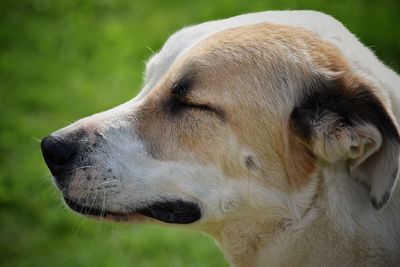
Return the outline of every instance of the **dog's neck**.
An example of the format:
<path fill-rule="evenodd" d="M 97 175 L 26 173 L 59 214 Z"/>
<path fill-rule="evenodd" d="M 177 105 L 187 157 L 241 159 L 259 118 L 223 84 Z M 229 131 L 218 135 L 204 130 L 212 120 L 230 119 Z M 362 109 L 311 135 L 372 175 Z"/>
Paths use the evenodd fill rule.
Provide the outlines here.
<path fill-rule="evenodd" d="M 397 255 L 396 250 L 400 248 L 400 236 L 395 236 L 395 230 L 400 224 L 400 216 L 393 214 L 393 210 L 399 206 L 399 190 L 397 189 L 389 206 L 383 210 L 377 211 L 367 206 L 369 202 L 363 207 L 346 207 L 348 198 L 331 199 L 330 193 L 326 188 L 347 188 L 342 184 L 348 177 L 332 177 L 324 177 L 321 184 L 323 193 L 313 202 L 308 210 L 302 215 L 301 219 L 291 220 L 277 218 L 273 221 L 268 216 L 262 217 L 261 213 L 239 217 L 226 221 L 221 225 L 208 232 L 217 240 L 227 259 L 236 267 L 275 266 L 343 266 L 347 265 L 364 266 L 376 261 L 380 264 L 389 266 L 400 259 L 389 259 L 386 255 Z M 340 192 L 346 194 L 352 192 Z M 366 197 L 366 201 L 370 200 Z"/>
<path fill-rule="evenodd" d="M 315 218 L 316 214 L 314 210 L 310 210 L 301 222 L 291 225 L 290 222 L 284 220 L 272 222 L 271 220 L 251 217 L 243 218 L 238 218 L 225 223 L 216 231 L 211 233 L 218 242 L 226 257 L 231 264 L 236 267 L 278 266 L 300 266 L 297 264 L 304 261 L 316 248 L 311 247 L 312 240 L 318 240 L 314 233 L 309 232 L 319 219 Z M 310 247 L 304 247 L 302 243 L 306 238 L 309 242 L 304 242 Z M 320 232 L 327 232 L 320 228 Z M 322 239 L 321 242 L 327 241 Z M 333 242 L 330 247 L 333 247 Z"/>
<path fill-rule="evenodd" d="M 270 241 L 276 239 L 278 234 L 284 226 L 283 223 L 258 220 L 253 217 L 249 217 L 245 218 L 241 218 L 233 219 L 225 223 L 215 231 L 211 232 L 212 236 L 216 239 L 225 255 L 227 259 L 233 266 L 240 267 L 256 266 L 257 262 L 260 257 L 260 252 L 269 246 Z"/>
<path fill-rule="evenodd" d="M 221 227 L 220 231 L 213 235 L 217 240 L 226 257 L 231 264 L 236 267 L 295 266 L 344 266 L 348 265 L 359 266 L 366 266 L 372 262 L 379 261 L 384 265 L 389 266 L 396 260 L 384 258 L 387 254 L 379 245 L 369 240 L 367 236 L 360 232 L 351 234 L 338 229 L 328 216 L 319 214 L 319 217 L 311 221 L 309 225 L 291 225 L 285 226 L 285 222 L 273 224 L 269 222 L 265 223 L 249 218 L 247 220 L 233 221 Z M 376 251 L 382 251 L 381 255 Z M 311 217 L 304 220 L 311 220 Z"/>

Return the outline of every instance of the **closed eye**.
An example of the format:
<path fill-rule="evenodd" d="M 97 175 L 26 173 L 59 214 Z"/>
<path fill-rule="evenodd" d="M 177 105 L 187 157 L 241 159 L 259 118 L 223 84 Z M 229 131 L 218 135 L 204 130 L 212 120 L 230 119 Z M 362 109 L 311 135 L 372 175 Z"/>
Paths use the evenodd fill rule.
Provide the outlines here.
<path fill-rule="evenodd" d="M 217 115 L 221 118 L 224 118 L 224 114 L 221 110 L 206 104 L 200 104 L 191 102 L 184 99 L 181 99 L 175 97 L 171 99 L 169 104 L 171 115 L 177 115 L 181 113 L 191 109 L 203 111 L 213 113 Z"/>
<path fill-rule="evenodd" d="M 199 104 L 187 102 L 183 102 L 182 105 L 187 108 L 191 108 L 200 110 L 205 111 L 209 111 L 213 112 L 214 110 L 214 109 L 207 105 L 203 104 Z"/>
<path fill-rule="evenodd" d="M 194 103 L 184 100 L 177 98 L 172 98 L 171 101 L 170 106 L 171 104 L 171 110 L 173 113 L 177 112 L 182 111 L 185 109 L 196 109 L 206 111 L 213 111 L 213 110 L 210 106 L 203 104 L 198 104 Z"/>

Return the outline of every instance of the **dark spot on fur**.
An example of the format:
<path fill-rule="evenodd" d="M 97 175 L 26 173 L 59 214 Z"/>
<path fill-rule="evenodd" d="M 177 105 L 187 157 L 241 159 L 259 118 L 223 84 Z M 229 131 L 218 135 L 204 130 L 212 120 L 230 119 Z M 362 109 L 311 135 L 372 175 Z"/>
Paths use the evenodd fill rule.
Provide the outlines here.
<path fill-rule="evenodd" d="M 103 137 L 103 135 L 101 134 L 96 130 L 93 132 L 96 137 L 104 138 Z"/>
<path fill-rule="evenodd" d="M 375 209 L 379 209 L 379 204 L 377 200 L 373 197 L 371 200 L 371 202 L 373 206 Z"/>
<path fill-rule="evenodd" d="M 388 201 L 390 197 L 390 193 L 389 191 L 385 193 L 381 200 L 382 201 L 379 201 L 375 198 L 373 197 L 371 200 L 371 202 L 374 208 L 378 210 L 382 208 Z"/>
<path fill-rule="evenodd" d="M 245 159 L 245 163 L 246 167 L 250 170 L 254 170 L 256 168 L 256 164 L 254 158 L 251 156 L 247 156 Z"/>

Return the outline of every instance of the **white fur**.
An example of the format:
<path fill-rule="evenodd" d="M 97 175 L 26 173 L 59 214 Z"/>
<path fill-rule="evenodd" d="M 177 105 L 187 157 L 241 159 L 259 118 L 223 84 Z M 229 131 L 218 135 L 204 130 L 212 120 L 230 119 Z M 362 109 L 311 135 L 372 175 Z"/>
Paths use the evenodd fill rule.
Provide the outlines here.
<path fill-rule="evenodd" d="M 354 71 L 382 89 L 383 97 L 391 100 L 395 117 L 400 118 L 400 90 L 395 90 L 400 84 L 400 78 L 391 70 L 380 62 L 372 52 L 364 46 L 339 22 L 327 15 L 311 11 L 273 11 L 243 15 L 223 20 L 213 21 L 185 28 L 171 36 L 160 51 L 148 61 L 143 89 L 135 99 L 112 110 L 82 120 L 60 132 L 82 127 L 88 129 L 96 128 L 108 142 L 93 156 L 97 166 L 92 169 L 77 170 L 70 188 L 70 197 L 78 200 L 86 194 L 83 186 L 96 186 L 96 192 L 103 192 L 108 195 L 106 204 L 102 198 L 95 199 L 91 206 L 121 212 L 128 211 L 155 200 L 177 197 L 199 203 L 204 213 L 198 227 L 206 230 L 210 228 L 221 227 L 222 231 L 216 235 L 228 257 L 239 266 L 265 266 L 267 261 L 271 267 L 287 264 L 287 253 L 294 250 L 304 236 L 308 242 L 314 238 L 311 234 L 306 236 L 306 229 L 316 219 L 319 207 L 313 202 L 317 180 L 315 179 L 301 191 L 291 194 L 275 189 L 269 189 L 256 182 L 249 183 L 247 178 L 235 179 L 226 176 L 216 166 L 206 166 L 193 162 L 168 162 L 152 159 L 147 153 L 142 142 L 135 134 L 135 123 L 126 124 L 126 120 L 135 108 L 164 77 L 167 72 L 177 59 L 190 51 L 196 44 L 218 32 L 234 27 L 266 22 L 306 28 L 338 47 L 350 62 Z M 394 192 L 395 198 L 386 209 L 379 211 L 364 207 L 370 203 L 355 181 L 343 175 L 345 167 L 339 163 L 332 168 L 323 169 L 321 174 L 325 179 L 326 198 L 328 202 L 324 204 L 332 223 L 330 227 L 339 233 L 346 235 L 346 242 L 358 233 L 362 232 L 380 245 L 392 248 L 399 247 L 399 233 L 396 222 L 400 221 L 399 192 Z M 283 232 L 255 254 L 252 262 L 241 263 L 235 255 L 246 254 L 250 238 L 258 234 L 259 225 L 251 220 L 254 215 L 270 220 L 275 217 L 287 218 L 287 224 Z M 104 181 L 85 184 L 81 181 L 82 172 L 105 177 Z M 318 260 L 305 262 L 305 266 L 316 265 L 322 266 L 324 255 L 318 255 L 322 248 L 315 248 L 311 254 Z M 234 222 L 238 210 L 245 211 L 250 217 L 249 223 Z M 233 147 L 237 147 L 247 155 L 255 153 L 237 143 L 234 136 L 230 136 Z M 109 184 L 116 185 L 107 191 L 104 186 Z M 312 248 L 312 244 L 308 243 L 301 249 Z M 226 220 L 232 223 L 218 225 Z M 260 210 L 265 210 L 268 214 L 260 214 Z M 270 176 L 278 175 L 271 170 Z"/>

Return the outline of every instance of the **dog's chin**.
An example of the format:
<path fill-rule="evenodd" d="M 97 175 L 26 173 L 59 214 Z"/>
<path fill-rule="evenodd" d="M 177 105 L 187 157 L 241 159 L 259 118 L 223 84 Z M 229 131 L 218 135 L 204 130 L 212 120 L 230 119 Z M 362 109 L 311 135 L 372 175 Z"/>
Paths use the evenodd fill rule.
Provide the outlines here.
<path fill-rule="evenodd" d="M 201 217 L 201 210 L 198 204 L 181 200 L 169 200 L 153 202 L 150 204 L 144 207 L 127 212 L 119 212 L 111 211 L 84 206 L 68 198 L 64 197 L 66 204 L 74 211 L 87 216 L 97 218 L 101 218 L 114 221 L 128 221 L 143 222 L 150 218 L 166 223 L 173 224 L 189 224 L 198 221 Z"/>

